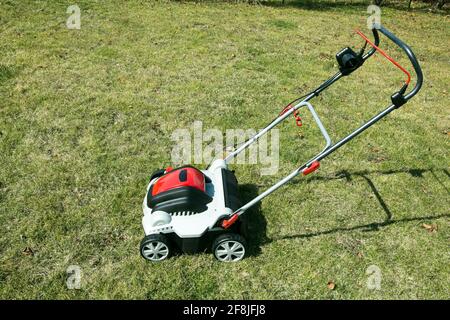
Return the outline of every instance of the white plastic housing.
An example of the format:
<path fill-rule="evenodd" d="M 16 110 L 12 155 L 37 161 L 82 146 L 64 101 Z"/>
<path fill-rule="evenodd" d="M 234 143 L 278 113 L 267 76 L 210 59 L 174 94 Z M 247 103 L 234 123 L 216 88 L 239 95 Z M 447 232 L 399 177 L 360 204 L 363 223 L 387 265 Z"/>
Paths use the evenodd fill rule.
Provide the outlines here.
<path fill-rule="evenodd" d="M 147 197 L 148 191 L 151 186 L 158 179 L 153 179 L 149 184 L 147 188 L 147 192 L 143 202 L 143 211 L 144 215 L 142 221 L 144 231 L 146 235 L 158 233 L 168 233 L 175 232 L 178 236 L 183 238 L 200 237 L 206 231 L 213 227 L 219 219 L 232 214 L 232 210 L 225 207 L 225 202 L 223 184 L 222 169 L 228 169 L 224 160 L 219 159 L 214 161 L 208 169 L 202 171 L 212 182 L 206 184 L 206 193 L 212 197 L 212 201 L 207 204 L 207 210 L 201 213 L 180 212 L 168 214 L 164 212 L 158 211 L 153 212 L 147 205 Z"/>

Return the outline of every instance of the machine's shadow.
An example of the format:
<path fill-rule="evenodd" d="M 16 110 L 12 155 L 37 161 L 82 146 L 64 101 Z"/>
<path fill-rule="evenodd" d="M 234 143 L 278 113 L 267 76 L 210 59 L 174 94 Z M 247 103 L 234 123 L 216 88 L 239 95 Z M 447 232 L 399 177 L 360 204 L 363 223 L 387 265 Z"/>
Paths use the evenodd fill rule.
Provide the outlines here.
<path fill-rule="evenodd" d="M 247 213 L 242 216 L 243 233 L 248 242 L 248 256 L 255 256 L 260 254 L 262 245 L 269 242 L 269 239 L 267 238 L 266 229 L 267 224 L 266 220 L 261 211 L 261 203 L 259 202 L 245 212 Z M 242 202 L 246 203 L 255 198 L 258 194 L 258 187 L 253 184 L 244 184 L 239 186 L 239 192 Z"/>
<path fill-rule="evenodd" d="M 279 8 L 301 9 L 304 10 L 318 11 L 355 10 L 365 10 L 368 4 L 364 2 L 360 2 L 336 1 L 322 1 L 300 0 L 292 0 L 288 1 L 282 0 L 277 0 L 259 1 L 255 0 L 254 2 L 266 7 Z M 419 12 L 430 11 L 431 6 L 426 6 L 412 7 L 408 5 L 408 2 L 388 2 L 384 1 L 382 5 L 383 8 L 389 8 L 401 11 L 414 12 Z M 448 13 L 448 8 L 444 6 L 440 11 L 434 10 L 434 14 L 444 15 Z"/>
<path fill-rule="evenodd" d="M 265 218 L 261 211 L 261 207 L 259 203 L 252 208 L 247 217 L 249 231 L 247 236 L 250 246 L 250 255 L 259 255 L 261 246 L 268 243 L 284 239 L 304 238 L 308 238 L 331 234 L 339 232 L 348 232 L 358 230 L 365 232 L 379 231 L 380 229 L 394 224 L 425 220 L 429 221 L 445 217 L 450 217 L 450 214 L 445 213 L 400 219 L 393 219 L 393 213 L 375 185 L 370 177 L 372 175 L 383 175 L 408 174 L 415 178 L 423 179 L 425 173 L 429 173 L 433 179 L 439 184 L 446 193 L 450 194 L 450 191 L 435 172 L 440 172 L 444 173 L 446 177 L 450 178 L 450 174 L 447 169 L 405 169 L 401 170 L 369 171 L 356 171 L 352 172 L 343 170 L 329 176 L 322 176 L 318 175 L 310 177 L 309 180 L 324 181 L 343 179 L 349 182 L 356 178 L 363 178 L 368 184 L 385 216 L 384 221 L 352 226 L 344 226 L 326 230 L 309 233 L 286 235 L 278 237 L 268 238 L 266 233 L 267 223 Z M 249 184 L 240 186 L 241 199 L 245 202 L 255 197 L 258 193 L 258 188 L 265 189 L 269 186 L 257 186 L 253 184 Z M 301 183 L 301 180 L 293 180 L 293 184 Z"/>

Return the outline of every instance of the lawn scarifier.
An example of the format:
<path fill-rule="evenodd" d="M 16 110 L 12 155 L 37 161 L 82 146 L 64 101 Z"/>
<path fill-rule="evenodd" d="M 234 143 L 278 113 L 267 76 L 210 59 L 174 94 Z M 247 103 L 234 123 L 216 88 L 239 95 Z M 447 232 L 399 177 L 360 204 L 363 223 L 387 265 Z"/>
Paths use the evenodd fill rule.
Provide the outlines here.
<path fill-rule="evenodd" d="M 422 70 L 411 48 L 384 27 L 380 26 L 372 28 L 374 41 L 369 40 L 361 31 L 355 31 L 366 41 L 357 54 L 348 46 L 337 53 L 336 58 L 339 65 L 339 71 L 311 92 L 290 102 L 271 123 L 224 158 L 216 160 L 203 171 L 190 166 L 184 166 L 174 169 L 170 167 L 156 171 L 151 177 L 143 203 L 144 216 L 142 220 L 145 236 L 141 243 L 140 252 L 145 259 L 152 261 L 162 261 L 169 257 L 176 246 L 186 253 L 193 253 L 211 248 L 216 259 L 223 262 L 238 261 L 244 258 L 247 251 L 247 245 L 244 237 L 245 231 L 242 215 L 251 207 L 300 174 L 305 176 L 318 169 L 322 160 L 383 118 L 409 101 L 420 90 L 423 80 Z M 301 125 L 300 108 L 308 109 L 325 139 L 325 146 L 322 151 L 252 200 L 243 205 L 239 199 L 237 180 L 233 171 L 228 169 L 229 162 L 265 134 L 292 114 L 295 118 L 297 125 Z M 402 87 L 391 96 L 392 104 L 338 142 L 333 143 L 314 108 L 309 101 L 340 79 L 356 70 L 377 51 L 408 76 Z M 408 57 L 414 69 L 417 79 L 414 89 L 406 93 L 411 80 L 411 74 L 379 47 L 380 40 L 379 32 L 403 50 Z M 365 53 L 367 45 L 372 47 Z"/>

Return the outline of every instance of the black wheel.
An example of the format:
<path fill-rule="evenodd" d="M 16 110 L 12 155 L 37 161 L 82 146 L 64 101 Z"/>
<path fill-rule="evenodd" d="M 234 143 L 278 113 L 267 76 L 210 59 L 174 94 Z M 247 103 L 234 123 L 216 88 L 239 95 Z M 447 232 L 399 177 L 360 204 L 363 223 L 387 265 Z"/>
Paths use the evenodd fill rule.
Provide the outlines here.
<path fill-rule="evenodd" d="M 150 180 L 150 181 L 154 179 L 155 178 L 162 176 L 165 172 L 165 169 L 159 169 L 152 173 Z"/>
<path fill-rule="evenodd" d="M 230 233 L 226 233 L 228 234 L 223 234 L 217 237 L 214 242 L 212 248 L 212 252 L 216 259 L 222 262 L 236 262 L 241 260 L 245 257 L 247 246 L 245 239 L 241 235 Z"/>
<path fill-rule="evenodd" d="M 167 237 L 161 234 L 155 234 L 149 235 L 144 237 L 141 242 L 140 246 L 140 250 L 142 257 L 148 260 L 155 262 L 161 261 L 166 259 L 172 254 L 172 249 Z"/>

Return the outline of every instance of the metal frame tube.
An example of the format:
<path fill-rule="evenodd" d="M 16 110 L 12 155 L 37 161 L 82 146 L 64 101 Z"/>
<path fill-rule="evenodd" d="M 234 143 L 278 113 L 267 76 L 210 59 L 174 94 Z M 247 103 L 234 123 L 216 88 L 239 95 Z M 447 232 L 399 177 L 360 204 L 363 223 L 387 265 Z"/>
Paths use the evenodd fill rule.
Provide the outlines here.
<path fill-rule="evenodd" d="M 310 160 L 279 181 L 274 185 L 240 208 L 234 212 L 239 215 L 242 214 L 249 208 L 265 197 L 272 193 L 279 188 L 288 182 L 296 176 L 312 162 L 316 159 L 318 155 L 317 155 Z M 319 154 L 322 154 L 331 147 L 332 143 L 331 139 L 328 134 L 320 119 L 312 105 L 308 102 L 305 101 L 298 104 L 296 109 L 306 106 L 310 111 L 322 134 L 326 142 L 325 146 Z"/>
<path fill-rule="evenodd" d="M 328 136 L 325 130 L 325 137 L 327 144 L 323 151 L 302 165 L 287 176 L 265 191 L 252 200 L 235 211 L 234 214 L 241 215 L 249 208 L 288 182 L 299 174 L 310 165 L 315 161 L 319 161 L 332 153 L 357 136 L 387 115 L 391 112 L 396 109 L 395 105 L 392 105 L 387 108 L 369 120 L 364 124 L 354 131 L 336 143 L 332 145 L 329 136 L 327 140 L 326 136 Z M 310 110 L 314 110 L 311 105 L 307 103 L 311 107 Z M 320 118 L 318 124 L 320 123 L 319 127 L 321 126 Z"/>

